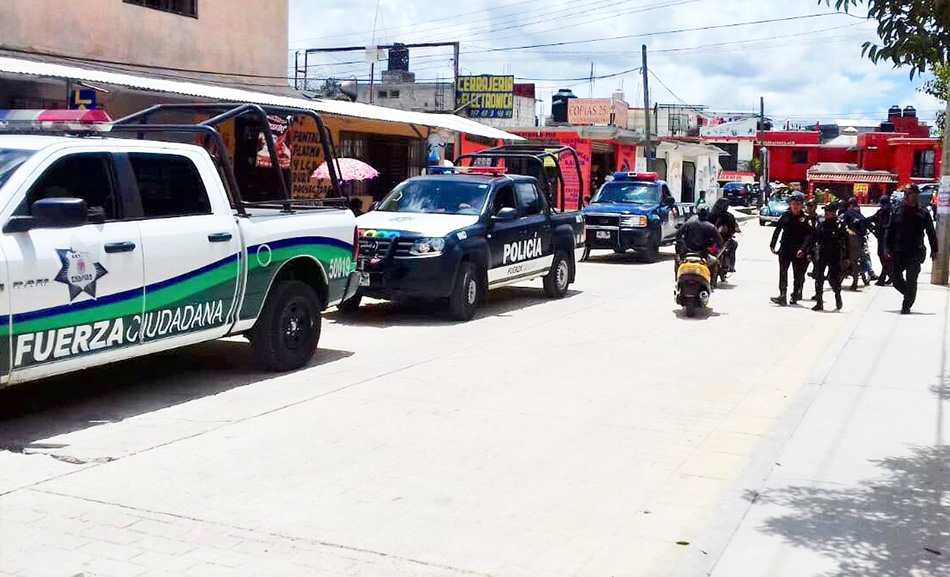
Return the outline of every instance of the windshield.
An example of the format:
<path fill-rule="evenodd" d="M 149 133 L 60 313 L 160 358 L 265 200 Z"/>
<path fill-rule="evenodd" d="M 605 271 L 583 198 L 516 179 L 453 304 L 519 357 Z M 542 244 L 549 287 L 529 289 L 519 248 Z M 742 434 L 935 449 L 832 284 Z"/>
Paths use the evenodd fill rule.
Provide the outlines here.
<path fill-rule="evenodd" d="M 377 210 L 389 212 L 433 213 L 475 215 L 480 214 L 485 204 L 490 189 L 489 185 L 477 182 L 442 179 L 424 179 L 420 180 L 408 180 L 398 185 L 380 204 Z"/>
<path fill-rule="evenodd" d="M 788 198 L 787 194 L 783 192 L 774 192 L 770 197 L 770 201 L 775 202 L 783 202 L 781 203 L 787 202 Z"/>
<path fill-rule="evenodd" d="M 612 182 L 604 185 L 591 201 L 593 203 L 611 203 L 658 204 L 660 199 L 659 192 L 659 188 L 657 185 L 648 183 L 624 183 Z"/>
<path fill-rule="evenodd" d="M 0 148 L 0 186 L 2 186 L 6 181 L 22 163 L 35 153 L 34 151 L 15 149 L 6 149 Z"/>

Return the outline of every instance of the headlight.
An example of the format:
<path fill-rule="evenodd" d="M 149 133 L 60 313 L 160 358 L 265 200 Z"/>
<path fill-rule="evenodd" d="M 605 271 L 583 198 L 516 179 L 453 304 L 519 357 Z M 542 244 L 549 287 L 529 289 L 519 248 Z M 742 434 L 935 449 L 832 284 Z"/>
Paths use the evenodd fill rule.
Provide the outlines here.
<path fill-rule="evenodd" d="M 760 214 L 764 215 L 768 215 L 769 211 L 768 206 L 763 206 L 760 211 Z"/>
<path fill-rule="evenodd" d="M 445 248 L 445 238 L 424 238 L 414 241 L 409 253 L 415 256 L 420 256 L 440 254 Z"/>
<path fill-rule="evenodd" d="M 621 218 L 620 222 L 620 226 L 626 228 L 634 228 L 645 227 L 648 225 L 648 221 L 647 216 L 637 215 L 635 216 L 625 216 Z"/>

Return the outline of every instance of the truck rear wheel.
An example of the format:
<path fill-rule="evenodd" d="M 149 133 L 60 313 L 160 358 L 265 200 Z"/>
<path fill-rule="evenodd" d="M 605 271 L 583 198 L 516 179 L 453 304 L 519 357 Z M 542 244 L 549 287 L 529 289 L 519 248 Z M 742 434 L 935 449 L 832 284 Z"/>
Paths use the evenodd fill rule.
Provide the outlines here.
<path fill-rule="evenodd" d="M 307 283 L 294 280 L 280 281 L 272 289 L 251 334 L 251 341 L 257 359 L 271 370 L 283 372 L 300 368 L 308 363 L 316 351 L 321 331 L 321 303 L 318 295 Z"/>
<path fill-rule="evenodd" d="M 461 263 L 449 302 L 449 313 L 455 319 L 461 321 L 467 321 L 474 317 L 484 295 L 484 287 L 476 266 L 468 261 Z"/>
<path fill-rule="evenodd" d="M 558 250 L 555 253 L 551 269 L 543 279 L 544 290 L 547 296 L 553 298 L 563 298 L 567 293 L 570 282 L 570 262 L 564 251 Z"/>

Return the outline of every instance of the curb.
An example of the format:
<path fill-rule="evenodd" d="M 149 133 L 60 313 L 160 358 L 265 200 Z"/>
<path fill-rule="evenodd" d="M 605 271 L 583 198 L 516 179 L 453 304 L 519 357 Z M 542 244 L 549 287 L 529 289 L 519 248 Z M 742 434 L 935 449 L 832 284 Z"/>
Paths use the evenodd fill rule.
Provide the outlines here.
<path fill-rule="evenodd" d="M 791 403 L 775 423 L 768 435 L 753 454 L 745 469 L 728 491 L 721 504 L 713 510 L 712 518 L 691 546 L 689 551 L 677 565 L 671 575 L 675 577 L 695 577 L 711 575 L 754 503 L 745 497 L 750 491 L 757 493 L 774 470 L 785 447 L 794 434 L 816 398 L 825 379 L 848 342 L 853 336 L 880 292 L 876 287 L 866 300 L 852 315 L 848 322 L 841 330 Z"/>

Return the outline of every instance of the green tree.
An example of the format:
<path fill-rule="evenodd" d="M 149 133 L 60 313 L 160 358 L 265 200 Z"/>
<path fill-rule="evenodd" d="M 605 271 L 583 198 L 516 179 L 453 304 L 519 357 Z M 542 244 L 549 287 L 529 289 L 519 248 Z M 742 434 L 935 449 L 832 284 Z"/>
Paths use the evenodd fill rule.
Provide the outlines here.
<path fill-rule="evenodd" d="M 932 71 L 934 78 L 925 83 L 918 91 L 937 98 L 942 102 L 946 103 L 950 94 L 950 66 L 939 65 L 934 67 Z M 943 110 L 937 113 L 936 124 L 942 135 L 946 129 L 946 115 Z"/>
<path fill-rule="evenodd" d="M 889 61 L 896 67 L 910 67 L 910 78 L 948 64 L 948 50 L 950 46 L 950 0 L 819 0 L 819 4 L 833 5 L 837 10 L 849 13 L 859 6 L 866 5 L 868 18 L 878 20 L 877 32 L 882 41 L 881 45 L 867 41 L 863 46 L 862 54 L 867 56 L 874 62 Z"/>

